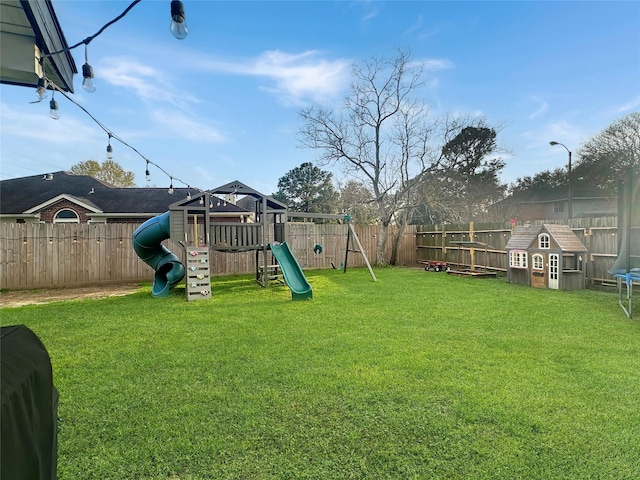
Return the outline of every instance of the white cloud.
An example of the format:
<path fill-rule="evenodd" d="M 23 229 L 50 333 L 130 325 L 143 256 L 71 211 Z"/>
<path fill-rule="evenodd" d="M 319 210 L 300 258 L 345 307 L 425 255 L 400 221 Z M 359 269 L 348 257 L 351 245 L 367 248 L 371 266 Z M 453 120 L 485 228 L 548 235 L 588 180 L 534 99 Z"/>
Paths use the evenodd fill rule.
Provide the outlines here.
<path fill-rule="evenodd" d="M 198 67 L 210 72 L 249 76 L 270 79 L 272 83 L 260 86 L 260 90 L 274 94 L 287 104 L 299 106 L 310 101 L 324 103 L 338 99 L 348 86 L 351 79 L 351 70 L 352 60 L 344 58 L 332 59 L 323 58 L 322 53 L 316 50 L 310 50 L 298 53 L 290 53 L 277 50 L 263 52 L 257 57 L 233 60 L 211 59 L 198 61 Z M 421 66 L 426 72 L 430 72 L 452 68 L 454 63 L 446 59 L 419 59 L 411 62 L 411 66 Z"/>
<path fill-rule="evenodd" d="M 140 98 L 145 101 L 150 100 L 155 103 L 163 101 L 182 108 L 189 103 L 200 103 L 197 98 L 177 88 L 170 78 L 161 71 L 157 69 L 141 63 L 129 57 L 108 57 L 103 60 L 104 68 L 100 74 L 100 78 L 113 85 L 131 90 Z"/>
<path fill-rule="evenodd" d="M 555 141 L 563 143 L 571 150 L 577 148 L 578 144 L 587 136 L 580 128 L 565 121 L 548 123 L 542 133 L 542 138 L 546 141 Z"/>
<path fill-rule="evenodd" d="M 74 145 L 80 142 L 85 144 L 88 139 L 98 139 L 98 134 L 92 122 L 86 123 L 77 120 L 64 108 L 77 109 L 65 100 L 59 100 L 59 111 L 61 116 L 60 120 L 53 120 L 48 116 L 49 110 L 48 100 L 35 104 L 25 104 L 24 108 L 19 110 L 11 107 L 4 103 L 0 104 L 0 115 L 2 126 L 2 137 L 23 138 L 40 142 L 44 145 L 51 143 L 59 145 Z"/>
<path fill-rule="evenodd" d="M 583 128 L 572 124 L 566 121 L 561 120 L 559 121 L 551 122 L 541 125 L 538 129 L 523 131 L 518 134 L 526 143 L 521 146 L 526 149 L 531 149 L 543 152 L 543 157 L 549 155 L 554 156 L 555 152 L 549 144 L 550 140 L 565 144 L 570 150 L 575 151 L 579 145 L 588 135 Z M 559 150 L 565 150 L 560 147 Z"/>
<path fill-rule="evenodd" d="M 529 115 L 529 120 L 533 120 L 539 117 L 544 114 L 547 110 L 549 106 L 547 102 L 536 97 L 532 97 L 532 100 L 537 103 L 538 103 L 538 107 L 534 112 Z"/>
<path fill-rule="evenodd" d="M 401 34 L 404 35 L 409 35 L 419 30 L 423 27 L 424 21 L 423 16 L 424 15 L 420 14 L 414 23 L 406 30 Z"/>
<path fill-rule="evenodd" d="M 351 62 L 345 59 L 329 60 L 320 58 L 320 53 L 316 51 L 307 51 L 295 54 L 278 51 L 268 51 L 257 57 L 236 62 L 226 61 L 211 61 L 205 62 L 205 67 L 211 71 L 269 78 L 276 84 L 263 87 L 262 89 L 276 94 L 289 103 L 300 104 L 310 99 L 319 102 L 334 98 L 348 85 Z"/>
<path fill-rule="evenodd" d="M 195 120 L 177 112 L 168 110 L 156 109 L 149 113 L 152 120 L 163 128 L 165 132 L 169 132 L 177 138 L 191 140 L 195 142 L 206 143 L 221 143 L 227 140 L 225 135 L 221 132 Z"/>
<path fill-rule="evenodd" d="M 367 22 L 373 19 L 378 16 L 378 11 L 376 10 L 371 10 L 362 18 L 362 22 Z"/>
<path fill-rule="evenodd" d="M 615 108 L 614 110 L 616 114 L 619 114 L 632 111 L 638 109 L 640 106 L 640 96 L 636 96 L 636 97 L 632 99 L 628 102 Z"/>
<path fill-rule="evenodd" d="M 420 60 L 416 62 L 411 63 L 417 63 L 421 64 L 423 68 L 427 71 L 434 71 L 448 69 L 454 67 L 454 63 L 447 59 L 423 59 L 425 60 Z"/>

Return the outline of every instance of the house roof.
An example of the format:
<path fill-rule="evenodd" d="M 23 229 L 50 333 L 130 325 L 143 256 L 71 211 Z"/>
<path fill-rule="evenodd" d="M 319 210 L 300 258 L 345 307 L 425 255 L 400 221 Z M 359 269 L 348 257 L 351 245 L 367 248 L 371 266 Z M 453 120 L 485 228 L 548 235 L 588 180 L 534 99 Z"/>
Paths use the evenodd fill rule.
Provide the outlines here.
<path fill-rule="evenodd" d="M 167 188 L 123 188 L 115 187 L 88 175 L 75 175 L 62 171 L 49 174 L 18 178 L 0 181 L 0 215 L 9 215 L 32 214 L 62 199 L 74 202 L 96 213 L 138 216 L 155 215 L 169 210 L 169 206 L 181 197 L 186 199 L 188 194 L 194 195 L 193 204 L 197 204 L 199 198 L 187 188 L 174 188 L 174 194 L 169 194 Z M 214 206 L 211 212 L 237 214 L 250 212 L 230 203 Z"/>
<path fill-rule="evenodd" d="M 532 189 L 522 193 L 522 199 L 521 203 L 525 204 L 530 203 L 549 203 L 567 200 L 569 191 L 567 186 L 544 189 Z M 604 199 L 609 200 L 617 197 L 613 194 L 605 190 L 577 185 L 572 190 L 572 197 L 574 201 L 582 199 Z"/>
<path fill-rule="evenodd" d="M 527 250 L 536 242 L 540 233 L 546 231 L 562 251 L 577 252 L 583 252 L 588 250 L 586 248 L 568 225 L 562 224 L 544 224 L 542 225 L 537 225 L 517 226 L 508 241 L 505 247 L 506 250 Z"/>
<path fill-rule="evenodd" d="M 0 62 L 0 81 L 4 83 L 35 87 L 40 76 L 34 61 L 34 46 L 37 50 L 35 55 L 44 55 L 42 62 L 43 73 L 63 90 L 73 92 L 73 75 L 77 73 L 77 68 L 68 46 L 51 0 L 0 0 L 0 33 L 2 49 L 2 62 Z M 49 55 L 54 52 L 61 52 L 54 55 Z"/>

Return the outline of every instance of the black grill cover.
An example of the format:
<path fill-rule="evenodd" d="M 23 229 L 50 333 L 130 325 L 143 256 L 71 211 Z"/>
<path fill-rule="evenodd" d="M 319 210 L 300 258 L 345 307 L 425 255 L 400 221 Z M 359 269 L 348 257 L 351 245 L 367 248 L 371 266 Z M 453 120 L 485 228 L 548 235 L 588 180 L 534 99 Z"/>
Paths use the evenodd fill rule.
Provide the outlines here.
<path fill-rule="evenodd" d="M 57 463 L 57 413 L 58 393 L 52 382 L 52 368 L 50 358 L 44 346 L 38 337 L 24 325 L 0 327 L 0 358 L 1 396 L 0 475 L 3 480 L 55 480 Z"/>

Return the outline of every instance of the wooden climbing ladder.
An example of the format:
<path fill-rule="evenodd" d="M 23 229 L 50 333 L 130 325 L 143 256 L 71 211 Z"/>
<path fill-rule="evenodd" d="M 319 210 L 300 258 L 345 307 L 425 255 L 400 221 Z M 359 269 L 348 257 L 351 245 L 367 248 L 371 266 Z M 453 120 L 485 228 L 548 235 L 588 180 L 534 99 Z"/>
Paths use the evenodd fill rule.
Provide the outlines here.
<path fill-rule="evenodd" d="M 203 247 L 190 247 L 186 248 L 186 284 L 185 288 L 188 301 L 202 300 L 211 298 L 210 269 L 209 252 L 208 245 Z"/>

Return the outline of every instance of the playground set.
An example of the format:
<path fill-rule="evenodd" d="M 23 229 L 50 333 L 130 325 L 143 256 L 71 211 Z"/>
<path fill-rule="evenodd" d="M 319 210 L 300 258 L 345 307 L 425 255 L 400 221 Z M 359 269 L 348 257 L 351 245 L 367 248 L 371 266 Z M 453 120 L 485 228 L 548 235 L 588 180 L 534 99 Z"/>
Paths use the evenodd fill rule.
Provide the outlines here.
<path fill-rule="evenodd" d="M 272 280 L 284 281 L 291 291 L 293 300 L 304 300 L 313 298 L 313 291 L 288 243 L 288 218 L 296 217 L 341 220 L 347 224 L 348 231 L 343 271 L 347 270 L 348 252 L 362 253 L 374 281 L 376 279 L 348 215 L 315 214 L 288 212 L 286 205 L 249 187 L 238 180 L 177 202 L 169 206 L 169 211 L 148 220 L 138 227 L 132 237 L 133 247 L 139 257 L 155 270 L 152 292 L 153 297 L 167 297 L 171 288 L 185 278 L 185 290 L 188 301 L 211 299 L 210 266 L 210 251 L 237 252 L 255 251 L 256 281 L 266 288 Z M 247 209 L 253 211 L 253 222 L 246 223 L 240 222 L 214 221 L 212 214 L 213 202 L 219 202 L 222 197 L 225 201 L 240 198 Z M 172 252 L 161 243 L 167 239 L 179 243 L 185 249 L 186 265 Z"/>

